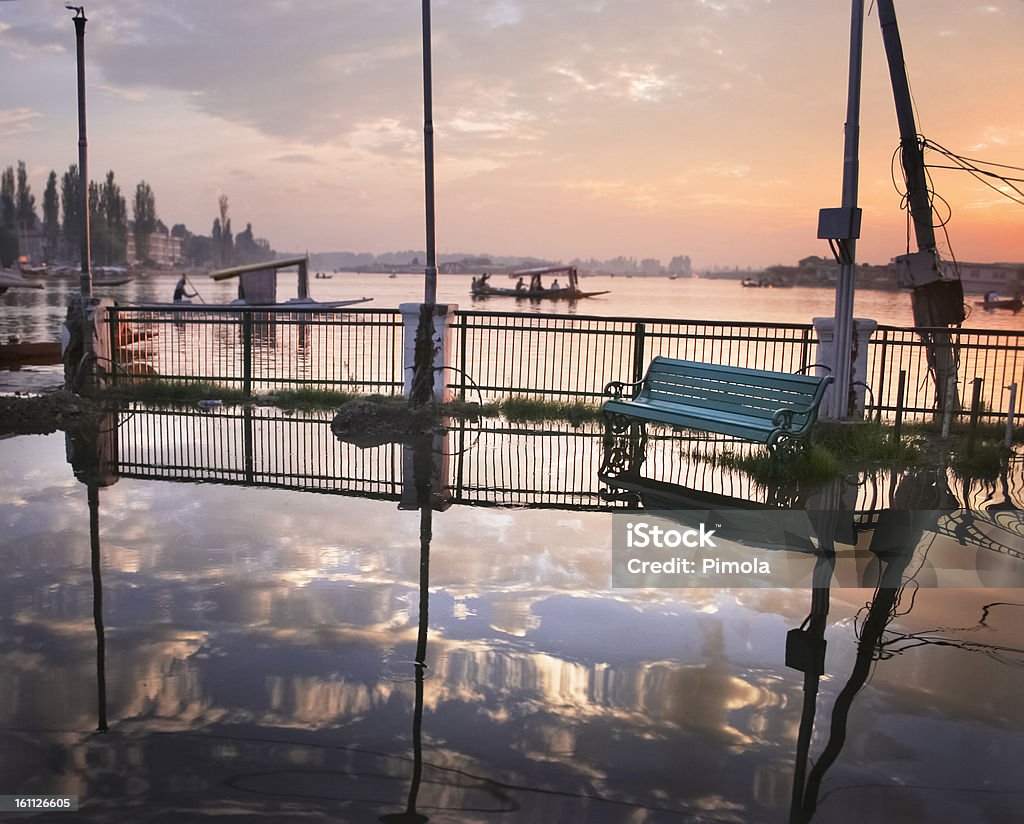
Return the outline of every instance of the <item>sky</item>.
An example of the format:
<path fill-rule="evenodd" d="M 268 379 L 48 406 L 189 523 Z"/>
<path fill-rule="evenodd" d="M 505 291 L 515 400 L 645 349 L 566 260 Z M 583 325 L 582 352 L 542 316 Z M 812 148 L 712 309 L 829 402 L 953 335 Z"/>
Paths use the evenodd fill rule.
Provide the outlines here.
<path fill-rule="evenodd" d="M 690 256 L 696 267 L 772 265 L 830 251 L 816 236 L 818 209 L 841 205 L 851 10 L 848 0 L 434 0 L 431 8 L 438 251 L 542 256 L 550 259 Z M 228 194 L 234 230 L 249 223 L 278 250 L 378 252 L 425 248 L 421 3 L 408 0 L 78 0 L 86 4 L 89 165 L 94 180 L 111 168 L 129 200 L 140 179 L 152 184 L 161 220 L 209 234 L 220 194 Z M 1024 167 L 1024 108 L 1020 104 L 1024 0 L 895 0 L 920 133 L 964 156 Z M 0 167 L 25 161 L 38 204 L 51 168 L 61 174 L 78 156 L 74 26 L 62 0 L 0 0 Z M 907 221 L 889 169 L 899 135 L 876 9 L 865 20 L 859 200 L 864 212 L 858 260 L 882 264 L 908 248 Z M 952 211 L 940 249 L 968 261 L 1024 261 L 1024 209 L 962 172 L 934 169 L 933 185 Z"/>

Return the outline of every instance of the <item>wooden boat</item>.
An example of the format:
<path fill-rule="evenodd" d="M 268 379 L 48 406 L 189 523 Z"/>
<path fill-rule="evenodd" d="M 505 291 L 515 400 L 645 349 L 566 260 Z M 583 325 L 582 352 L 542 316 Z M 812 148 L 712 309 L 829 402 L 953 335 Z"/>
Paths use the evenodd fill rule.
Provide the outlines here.
<path fill-rule="evenodd" d="M 43 284 L 26 280 L 21 274 L 8 270 L 2 270 L 0 273 L 0 295 L 12 288 L 44 289 Z"/>
<path fill-rule="evenodd" d="M 987 310 L 1004 309 L 1010 310 L 1015 313 L 1020 311 L 1024 306 L 1024 301 L 1021 297 L 1005 298 L 999 298 L 995 293 L 990 293 L 981 301 L 975 301 L 975 304 L 982 307 Z"/>
<path fill-rule="evenodd" d="M 57 364 L 61 362 L 61 345 L 59 341 L 53 342 L 12 342 L 0 344 L 0 363 L 6 366 L 31 364 L 40 365 Z"/>
<path fill-rule="evenodd" d="M 487 273 L 473 279 L 470 293 L 474 298 L 509 297 L 519 300 L 573 300 L 607 294 L 609 290 L 599 291 L 582 291 L 578 285 L 578 273 L 576 268 L 571 266 L 526 269 L 511 273 L 509 277 L 519 279 L 515 288 L 494 287 L 488 281 L 489 277 Z M 542 282 L 542 276 L 549 274 L 556 276 L 549 287 L 545 287 Z M 564 274 L 568 280 L 568 286 L 557 286 L 557 275 Z M 528 276 L 530 280 L 528 287 L 525 280 Z"/>

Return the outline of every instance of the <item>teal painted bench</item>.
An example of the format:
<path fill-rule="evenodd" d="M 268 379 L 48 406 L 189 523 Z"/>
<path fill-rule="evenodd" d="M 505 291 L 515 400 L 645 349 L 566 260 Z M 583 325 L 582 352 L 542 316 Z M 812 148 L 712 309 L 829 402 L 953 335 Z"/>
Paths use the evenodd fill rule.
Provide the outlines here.
<path fill-rule="evenodd" d="M 656 357 L 651 363 L 643 379 L 635 383 L 613 381 L 606 385 L 604 393 L 611 397 L 601 406 L 606 415 L 663 423 L 672 426 L 727 435 L 768 446 L 773 451 L 782 438 L 805 440 L 816 420 L 824 391 L 834 378 L 775 372 L 723 365 Z"/>

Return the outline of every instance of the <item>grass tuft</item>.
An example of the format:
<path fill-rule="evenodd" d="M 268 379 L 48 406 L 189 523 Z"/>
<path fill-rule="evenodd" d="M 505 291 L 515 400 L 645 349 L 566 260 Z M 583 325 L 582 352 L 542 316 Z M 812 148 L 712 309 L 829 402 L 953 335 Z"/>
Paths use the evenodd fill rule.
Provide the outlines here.
<path fill-rule="evenodd" d="M 601 415 L 600 407 L 578 402 L 546 401 L 524 398 L 508 398 L 500 404 L 500 411 L 510 422 L 532 422 L 565 420 L 575 425 L 587 421 L 598 420 Z"/>

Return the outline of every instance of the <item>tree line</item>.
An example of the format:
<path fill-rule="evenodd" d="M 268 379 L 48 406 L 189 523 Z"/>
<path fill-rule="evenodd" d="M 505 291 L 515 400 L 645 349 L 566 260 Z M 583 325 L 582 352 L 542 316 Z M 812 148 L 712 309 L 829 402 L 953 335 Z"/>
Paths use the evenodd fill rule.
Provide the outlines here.
<path fill-rule="evenodd" d="M 218 210 L 209 235 L 195 234 L 180 222 L 169 230 L 157 213 L 155 192 L 144 179 L 135 186 L 130 220 L 126 199 L 111 169 L 102 181 L 90 181 L 87 192 L 92 260 L 98 265 L 125 265 L 137 261 L 145 265 L 154 265 L 150 252 L 151 237 L 157 233 L 180 238 L 182 256 L 189 265 L 200 267 L 233 265 L 269 259 L 275 256 L 267 241 L 254 236 L 251 223 L 241 232 L 233 235 L 227 195 L 219 196 Z M 71 164 L 61 178 L 51 169 L 44 189 L 41 219 L 36 208 L 36 199 L 31 190 L 24 161 L 18 161 L 17 168 L 9 166 L 0 173 L 0 264 L 8 268 L 18 260 L 24 240 L 30 235 L 41 234 L 43 258 L 48 261 L 79 259 L 84 226 L 82 211 L 81 180 L 77 164 Z M 134 261 L 127 260 L 129 232 L 134 240 Z"/>

